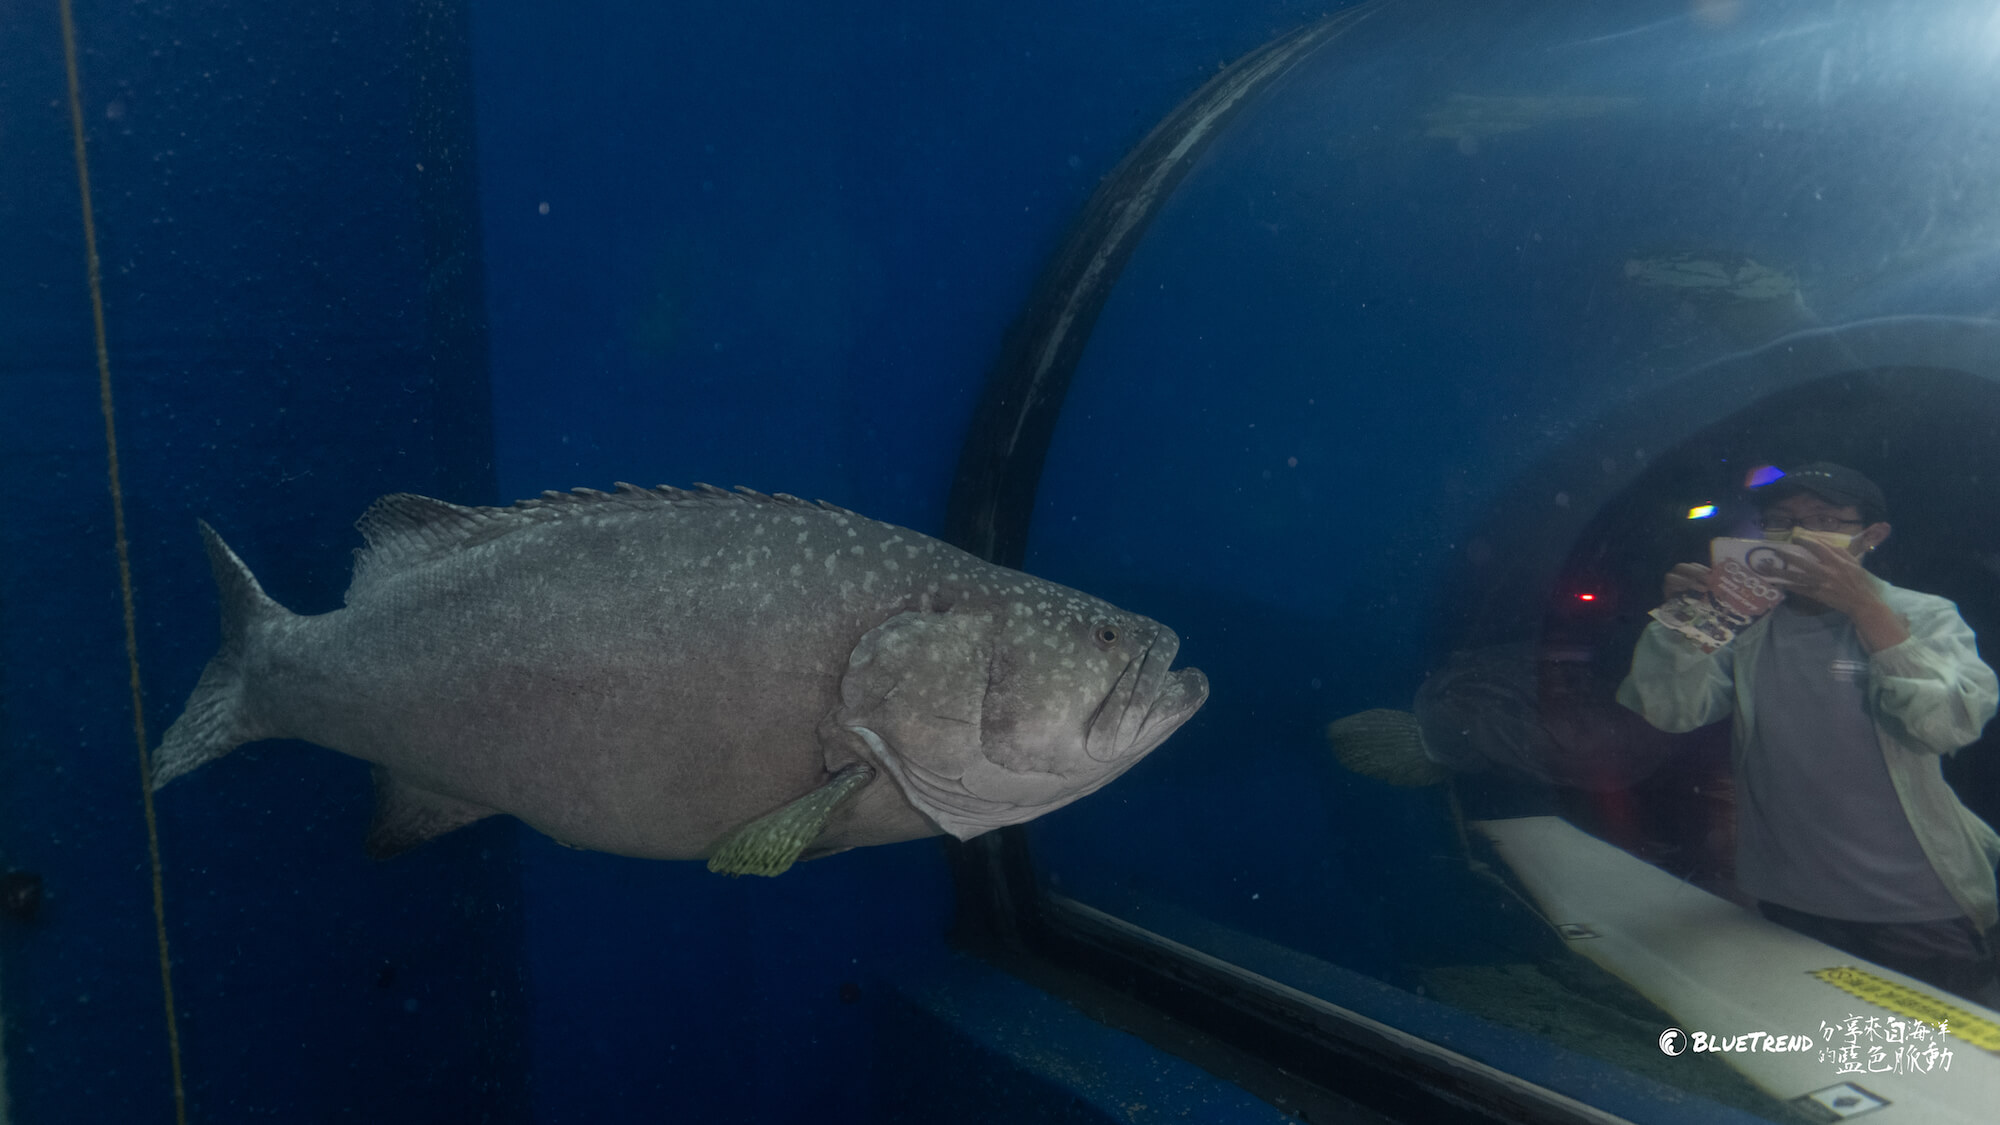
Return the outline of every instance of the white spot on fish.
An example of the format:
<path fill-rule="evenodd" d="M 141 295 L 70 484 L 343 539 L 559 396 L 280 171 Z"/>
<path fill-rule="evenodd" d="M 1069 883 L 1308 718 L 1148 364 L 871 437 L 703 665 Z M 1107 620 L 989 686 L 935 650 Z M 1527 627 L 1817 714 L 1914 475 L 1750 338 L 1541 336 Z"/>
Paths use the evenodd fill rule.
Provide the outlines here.
<path fill-rule="evenodd" d="M 802 573 L 803 567 L 799 564 L 793 564 L 790 569 L 790 575 L 794 577 L 799 577 Z"/>
<path fill-rule="evenodd" d="M 829 553 L 824 560 L 825 569 L 830 573 L 834 571 L 838 555 L 835 553 Z"/>

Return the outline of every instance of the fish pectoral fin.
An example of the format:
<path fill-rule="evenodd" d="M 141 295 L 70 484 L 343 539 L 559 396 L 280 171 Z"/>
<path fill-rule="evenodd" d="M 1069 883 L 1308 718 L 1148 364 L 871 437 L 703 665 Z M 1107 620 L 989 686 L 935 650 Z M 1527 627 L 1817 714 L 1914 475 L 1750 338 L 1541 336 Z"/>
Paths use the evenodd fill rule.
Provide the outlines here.
<path fill-rule="evenodd" d="M 875 777 L 875 770 L 867 764 L 856 762 L 843 767 L 829 781 L 807 794 L 728 833 L 711 848 L 707 866 L 710 871 L 734 876 L 745 874 L 776 876 L 788 870 L 810 844 L 819 836 L 838 807 Z"/>
<path fill-rule="evenodd" d="M 410 785 L 378 766 L 373 772 L 376 790 L 374 815 L 366 839 L 366 850 L 372 859 L 387 859 L 431 839 L 495 814 L 496 810 Z"/>

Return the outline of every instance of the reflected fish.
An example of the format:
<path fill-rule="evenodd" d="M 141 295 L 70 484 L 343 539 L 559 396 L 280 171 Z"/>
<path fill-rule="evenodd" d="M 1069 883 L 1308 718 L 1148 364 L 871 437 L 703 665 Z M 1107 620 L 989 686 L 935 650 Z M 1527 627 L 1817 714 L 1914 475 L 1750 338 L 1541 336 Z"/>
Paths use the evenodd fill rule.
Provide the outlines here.
<path fill-rule="evenodd" d="M 1638 105 L 1637 99 L 1615 96 L 1559 95 L 1492 95 L 1454 94 L 1422 116 L 1426 136 L 1465 144 L 1525 131 L 1550 123 L 1595 118 L 1623 112 Z"/>
<path fill-rule="evenodd" d="M 1615 681 L 1602 682 L 1586 662 L 1559 658 L 1533 644 L 1514 643 L 1456 653 L 1418 689 L 1410 712 L 1376 708 L 1331 723 L 1325 733 L 1340 763 L 1348 769 L 1395 785 L 1422 786 L 1441 782 L 1457 773 L 1501 771 L 1557 786 L 1599 792 L 1626 788 L 1648 777 L 1677 749 L 1673 737 L 1653 728 L 1614 700 Z"/>
<path fill-rule="evenodd" d="M 1665 298 L 1707 320 L 1736 346 L 1754 347 L 1786 334 L 1813 327 L 1817 320 L 1805 304 L 1795 273 L 1762 264 L 1745 254 L 1716 250 L 1697 250 L 1629 258 L 1622 264 L 1625 281 L 1658 297 Z"/>
<path fill-rule="evenodd" d="M 944 833 L 963 839 L 1057 809 L 1107 784 L 1160 744 L 1205 702 L 1209 684 L 1198 669 L 1172 669 L 1180 641 L 1170 628 L 1077 591 L 987 562 L 919 533 L 784 494 L 620 485 L 613 491 L 550 492 L 506 508 L 464 507 L 405 493 L 380 498 L 357 523 L 365 539 L 342 610 L 301 617 L 276 604 L 213 529 L 200 525 L 222 600 L 222 644 L 153 759 L 154 789 L 248 741 L 300 738 L 374 763 L 377 805 L 367 849 L 383 857 L 493 814 L 507 813 L 567 845 L 637 857 L 706 860 L 721 873 L 777 875 L 799 858 Z"/>
<path fill-rule="evenodd" d="M 1794 299 L 1799 291 L 1796 277 L 1784 271 L 1763 265 L 1741 254 L 1681 252 L 1651 257 L 1627 259 L 1623 266 L 1624 277 L 1642 286 L 1679 291 L 1683 295 L 1749 302 Z"/>

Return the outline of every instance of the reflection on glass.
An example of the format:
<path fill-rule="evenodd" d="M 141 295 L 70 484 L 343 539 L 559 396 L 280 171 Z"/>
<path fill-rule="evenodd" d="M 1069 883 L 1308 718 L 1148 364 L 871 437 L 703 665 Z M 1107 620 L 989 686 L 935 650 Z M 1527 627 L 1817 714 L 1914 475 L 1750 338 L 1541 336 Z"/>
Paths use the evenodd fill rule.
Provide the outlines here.
<path fill-rule="evenodd" d="M 2000 624 L 2000 391 L 2000 67 L 1989 5 L 1449 5 L 1386 4 L 1246 106 L 1162 211 L 1107 304 L 1071 391 L 1043 483 L 1028 568 L 1174 622 L 1215 686 L 1209 708 L 1103 798 L 1125 815 L 1053 814 L 1028 832 L 1046 888 L 1351 1009 L 1434 1036 L 1559 1089 L 1567 1057 L 1777 1121 L 1884 1101 L 1927 1121 L 1980 1120 L 2000 1056 L 1967 1045 L 1991 1012 L 1979 930 L 1992 928 L 2000 766 L 1983 730 L 1994 692 L 1974 638 Z M 1681 640 L 1651 616 L 1664 597 L 1705 583 L 1712 540 L 1783 553 L 1779 567 L 1734 556 L 1771 602 L 1703 643 Z M 1945 1005 L 1958 1015 L 1957 1087 L 1926 1071 L 1842 1072 L 1849 1012 L 1935 1027 Z M 1819 471 L 1880 484 L 1885 503 L 1835 488 Z M 1768 1047 L 1699 1050 L 1754 1031 Z"/>
<path fill-rule="evenodd" d="M 1883 582 L 1865 570 L 1866 560 L 1891 534 L 1883 490 L 1858 471 L 1826 461 L 1796 467 L 1753 497 L 1766 537 L 1787 544 L 1782 599 L 1720 646 L 1708 650 L 1660 622 L 1646 627 L 1618 700 L 1661 730 L 1680 733 L 1732 718 L 1732 756 L 1739 795 L 1734 885 L 1765 917 L 1819 941 L 1990 1007 L 2000 1007 L 1994 957 L 1984 936 L 1996 923 L 1993 855 L 2000 854 L 2000 836 L 1958 800 L 1940 772 L 1940 759 L 1977 740 L 1994 713 L 2000 684 L 1979 657 L 1973 633 L 1950 601 Z M 1666 574 L 1664 596 L 1707 588 L 1717 577 L 1701 564 L 1682 563 Z"/>

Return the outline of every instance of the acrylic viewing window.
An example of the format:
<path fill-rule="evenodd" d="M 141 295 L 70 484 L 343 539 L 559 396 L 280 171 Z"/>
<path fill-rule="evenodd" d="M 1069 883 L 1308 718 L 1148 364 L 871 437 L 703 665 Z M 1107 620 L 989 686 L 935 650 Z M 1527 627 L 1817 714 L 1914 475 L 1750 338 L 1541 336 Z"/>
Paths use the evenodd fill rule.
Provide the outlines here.
<path fill-rule="evenodd" d="M 1017 326 L 962 464 L 951 524 L 960 542 L 1171 623 L 1214 686 L 1206 710 L 1087 809 L 1064 810 L 961 851 L 960 874 L 1001 935 L 1114 980 L 1376 1111 L 1543 1120 L 1792 1120 L 1881 1102 L 1916 1121 L 1978 1120 L 2000 1056 L 1962 1043 L 1957 1072 L 1845 1070 L 1835 1028 L 1863 998 L 1808 973 L 1853 959 L 1759 917 L 1734 871 L 1740 810 L 1727 723 L 1673 734 L 1613 699 L 1667 570 L 1721 535 L 1756 534 L 1752 476 L 1815 459 L 1861 466 L 1889 493 L 1896 534 L 1872 565 L 1889 582 L 1951 598 L 1976 635 L 2000 627 L 2000 514 L 1980 481 L 2000 479 L 2000 271 L 1999 19 L 1983 4 L 1648 3 L 1633 7 L 1388 0 L 1285 37 L 1223 74 L 1156 130 L 1102 189 Z M 1943 766 L 1958 801 L 1990 822 L 2000 816 L 2000 771 L 1983 739 Z M 1995 1015 L 1963 1007 L 1968 1035 Z"/>

